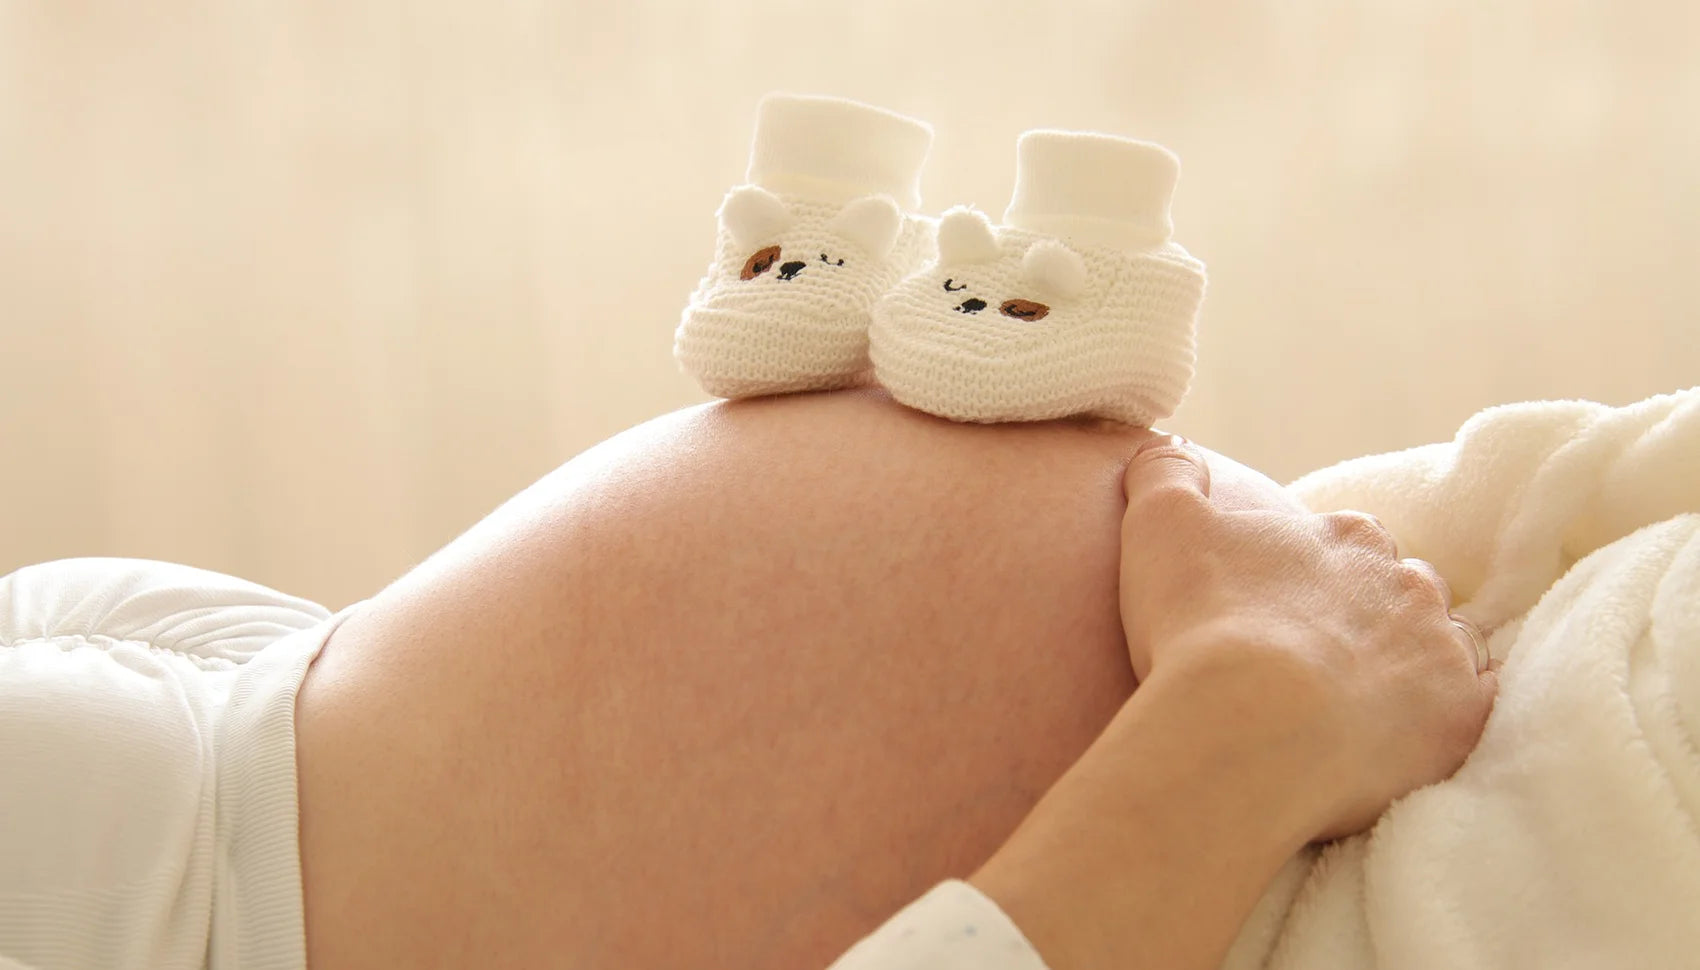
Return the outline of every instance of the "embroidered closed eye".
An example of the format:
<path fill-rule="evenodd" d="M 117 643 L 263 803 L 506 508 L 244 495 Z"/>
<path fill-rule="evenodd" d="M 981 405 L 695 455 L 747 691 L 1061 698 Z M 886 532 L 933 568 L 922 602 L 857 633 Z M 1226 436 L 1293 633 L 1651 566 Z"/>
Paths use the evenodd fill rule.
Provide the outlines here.
<path fill-rule="evenodd" d="M 820 257 L 821 261 L 830 265 L 840 266 L 844 266 L 844 260 L 842 257 L 835 260 L 829 257 L 827 253 L 821 252 Z"/>
<path fill-rule="evenodd" d="M 967 288 L 967 284 L 960 284 L 952 287 L 955 278 L 947 278 L 942 285 L 945 292 L 956 292 Z"/>

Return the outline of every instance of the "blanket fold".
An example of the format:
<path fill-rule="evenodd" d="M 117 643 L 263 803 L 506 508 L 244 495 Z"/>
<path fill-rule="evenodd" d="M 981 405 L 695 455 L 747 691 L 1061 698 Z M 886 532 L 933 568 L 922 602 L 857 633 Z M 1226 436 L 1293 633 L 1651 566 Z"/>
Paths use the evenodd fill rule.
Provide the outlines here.
<path fill-rule="evenodd" d="M 1459 611 L 1489 631 L 1492 655 L 1505 661 L 1499 698 L 1477 749 L 1454 777 L 1400 799 L 1370 832 L 1298 855 L 1272 884 L 1223 965 L 1229 970 L 1700 967 L 1700 403 L 1700 387 L 1618 408 L 1583 402 L 1541 402 L 1488 409 L 1466 422 L 1452 442 L 1357 459 L 1307 475 L 1289 487 L 1312 510 L 1360 509 L 1381 518 L 1407 555 L 1431 560 L 1451 585 Z"/>

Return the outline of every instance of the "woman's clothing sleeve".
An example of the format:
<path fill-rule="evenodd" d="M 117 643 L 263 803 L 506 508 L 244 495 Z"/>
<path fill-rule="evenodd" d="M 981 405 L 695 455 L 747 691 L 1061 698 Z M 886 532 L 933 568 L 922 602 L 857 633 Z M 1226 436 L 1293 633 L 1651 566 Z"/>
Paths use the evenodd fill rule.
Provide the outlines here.
<path fill-rule="evenodd" d="M 1049 970 L 1041 957 L 1012 920 L 991 899 L 964 881 L 952 880 L 940 884 L 892 918 L 841 956 L 828 970 Z"/>

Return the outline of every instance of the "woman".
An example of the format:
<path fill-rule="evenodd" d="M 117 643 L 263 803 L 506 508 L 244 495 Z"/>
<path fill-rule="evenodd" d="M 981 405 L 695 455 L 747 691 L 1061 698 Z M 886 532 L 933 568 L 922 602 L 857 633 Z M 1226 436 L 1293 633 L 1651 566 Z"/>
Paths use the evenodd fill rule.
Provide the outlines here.
<path fill-rule="evenodd" d="M 1478 672 L 1472 636 L 1449 620 L 1444 585 L 1425 564 L 1399 558 L 1388 535 L 1365 515 L 1305 515 L 1270 481 L 1222 458 L 1129 427 L 1068 422 L 964 427 L 897 407 L 877 390 L 720 404 L 669 415 L 603 443 L 544 479 L 346 618 L 309 669 L 295 709 L 308 964 L 318 970 L 388 967 L 821 967 L 935 884 L 961 876 L 998 904 L 1053 970 L 1117 966 L 1214 967 L 1279 864 L 1307 842 L 1362 830 L 1398 795 L 1451 774 L 1478 738 L 1496 689 L 1493 671 Z"/>

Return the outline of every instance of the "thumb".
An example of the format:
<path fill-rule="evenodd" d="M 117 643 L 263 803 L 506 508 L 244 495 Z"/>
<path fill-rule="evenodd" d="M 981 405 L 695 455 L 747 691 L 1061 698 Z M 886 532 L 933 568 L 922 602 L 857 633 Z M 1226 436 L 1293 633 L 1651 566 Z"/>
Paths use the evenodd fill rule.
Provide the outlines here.
<path fill-rule="evenodd" d="M 1210 473 L 1203 455 L 1184 438 L 1172 435 L 1158 435 L 1144 442 L 1132 457 L 1123 478 L 1124 492 L 1130 507 L 1150 502 L 1181 501 L 1196 502 L 1210 495 Z"/>

